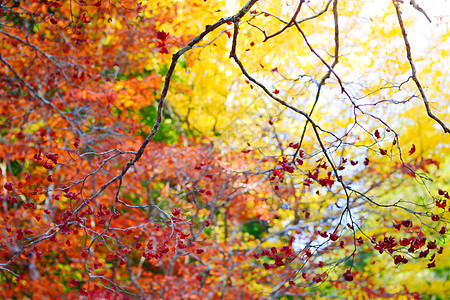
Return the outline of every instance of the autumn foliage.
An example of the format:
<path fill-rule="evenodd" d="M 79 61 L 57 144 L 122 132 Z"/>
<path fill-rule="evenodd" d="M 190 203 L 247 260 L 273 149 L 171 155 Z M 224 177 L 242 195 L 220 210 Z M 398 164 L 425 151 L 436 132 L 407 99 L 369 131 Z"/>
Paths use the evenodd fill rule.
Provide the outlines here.
<path fill-rule="evenodd" d="M 428 299 L 443 299 L 450 294 L 447 234 L 450 211 L 449 69 L 440 65 L 448 56 L 448 20 L 434 15 L 414 1 L 383 1 L 375 6 L 369 1 L 236 1 L 32 0 L 22 1 L 0 0 L 0 178 L 3 189 L 0 200 L 0 297 L 7 299 L 260 299 Z M 434 30 L 423 46 L 423 55 L 417 50 L 419 33 L 410 31 L 425 23 Z"/>

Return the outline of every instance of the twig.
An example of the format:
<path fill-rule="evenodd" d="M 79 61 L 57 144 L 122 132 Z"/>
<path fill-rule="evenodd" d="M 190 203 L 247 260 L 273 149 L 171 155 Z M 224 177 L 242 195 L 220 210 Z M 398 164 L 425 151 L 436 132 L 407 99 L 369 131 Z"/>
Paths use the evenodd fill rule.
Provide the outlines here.
<path fill-rule="evenodd" d="M 416 70 L 415 65 L 412 58 L 411 49 L 401 14 L 398 2 L 393 0 L 394 8 L 395 6 L 397 16 L 401 30 L 407 54 L 407 58 L 411 67 L 412 76 L 411 76 L 417 87 L 420 93 L 425 106 L 427 111 L 428 116 L 437 122 L 443 129 L 445 133 L 450 133 L 450 129 L 437 117 L 433 114 L 430 108 L 428 100 L 420 82 L 417 77 L 417 73 Z"/>
<path fill-rule="evenodd" d="M 424 15 L 430 23 L 432 23 L 431 19 L 428 16 L 424 10 L 417 4 L 416 4 L 415 0 L 410 0 L 410 3 L 413 7 Z"/>

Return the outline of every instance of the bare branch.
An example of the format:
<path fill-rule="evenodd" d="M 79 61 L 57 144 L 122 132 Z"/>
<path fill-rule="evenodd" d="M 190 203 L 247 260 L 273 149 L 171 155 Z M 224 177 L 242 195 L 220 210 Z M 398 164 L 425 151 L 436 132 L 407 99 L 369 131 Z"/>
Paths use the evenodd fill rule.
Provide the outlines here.
<path fill-rule="evenodd" d="M 411 49 L 404 24 L 398 2 L 393 0 L 394 7 L 395 7 L 398 20 L 401 30 L 407 53 L 407 58 L 411 67 L 412 76 L 411 76 L 417 87 L 420 93 L 426 109 L 428 116 L 437 122 L 443 129 L 445 133 L 450 133 L 450 129 L 437 117 L 433 114 L 430 108 L 428 99 L 420 82 L 418 79 L 415 65 L 412 58 Z"/>
<path fill-rule="evenodd" d="M 418 11 L 422 13 L 427 19 L 431 24 L 432 22 L 430 18 L 429 18 L 427 14 L 415 1 L 416 0 L 410 0 L 410 4 Z"/>

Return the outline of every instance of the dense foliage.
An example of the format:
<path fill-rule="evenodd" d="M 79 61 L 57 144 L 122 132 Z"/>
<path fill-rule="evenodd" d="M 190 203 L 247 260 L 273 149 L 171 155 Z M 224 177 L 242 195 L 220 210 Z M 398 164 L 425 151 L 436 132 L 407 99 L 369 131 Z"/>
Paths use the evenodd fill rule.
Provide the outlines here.
<path fill-rule="evenodd" d="M 0 217 L 0 297 L 11 299 L 52 299 L 58 297 L 96 299 L 329 299 L 445 299 L 450 294 L 447 226 L 450 215 L 450 129 L 450 93 L 448 16 L 420 2 L 335 0 L 259 1 L 34 0 L 0 0 L 0 165 L 2 190 Z"/>

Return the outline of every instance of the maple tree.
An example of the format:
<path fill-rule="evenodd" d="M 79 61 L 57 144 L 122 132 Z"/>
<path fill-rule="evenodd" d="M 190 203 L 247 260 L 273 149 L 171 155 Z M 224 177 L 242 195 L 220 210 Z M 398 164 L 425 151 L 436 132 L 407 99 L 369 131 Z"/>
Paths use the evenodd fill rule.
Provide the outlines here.
<path fill-rule="evenodd" d="M 431 296 L 445 298 L 450 262 L 445 258 L 449 204 L 449 146 L 448 81 L 448 69 L 441 66 L 450 49 L 443 43 L 449 36 L 447 19 L 434 17 L 417 2 L 387 1 L 374 7 L 369 1 L 295 1 L 291 2 L 229 1 L 160 1 L 44 0 L 0 1 L 0 96 L 2 207 L 0 214 L 0 296 L 38 299 L 62 296 L 71 298 L 214 299 L 366 298 L 409 299 Z M 415 53 L 414 23 L 431 21 L 435 33 L 423 47 L 432 57 Z"/>

